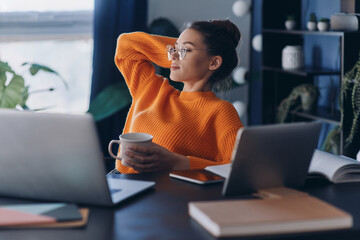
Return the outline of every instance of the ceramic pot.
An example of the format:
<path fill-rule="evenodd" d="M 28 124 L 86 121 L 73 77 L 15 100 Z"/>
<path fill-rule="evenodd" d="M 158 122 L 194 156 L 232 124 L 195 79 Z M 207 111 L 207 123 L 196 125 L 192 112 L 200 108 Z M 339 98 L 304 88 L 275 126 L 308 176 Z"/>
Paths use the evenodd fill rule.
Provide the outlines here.
<path fill-rule="evenodd" d="M 321 31 L 327 31 L 329 29 L 330 25 L 328 22 L 319 22 L 318 21 L 317 26 L 320 32 Z"/>
<path fill-rule="evenodd" d="M 309 31 L 315 31 L 317 28 L 317 23 L 315 22 L 314 22 L 311 21 L 307 22 L 307 27 Z"/>
<path fill-rule="evenodd" d="M 287 45 L 282 51 L 282 67 L 285 69 L 291 70 L 292 69 L 298 69 L 303 67 L 303 54 L 301 46 L 293 46 Z"/>
<path fill-rule="evenodd" d="M 285 21 L 285 26 L 287 30 L 294 30 L 296 26 L 296 22 L 293 20 L 289 20 Z"/>

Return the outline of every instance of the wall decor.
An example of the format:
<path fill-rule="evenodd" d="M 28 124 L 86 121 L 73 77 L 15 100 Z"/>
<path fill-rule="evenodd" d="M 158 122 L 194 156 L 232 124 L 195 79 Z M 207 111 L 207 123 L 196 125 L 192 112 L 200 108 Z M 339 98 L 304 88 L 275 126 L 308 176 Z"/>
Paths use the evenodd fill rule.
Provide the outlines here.
<path fill-rule="evenodd" d="M 239 17 L 243 17 L 244 16 L 250 12 L 250 5 L 247 1 L 243 0 L 239 0 L 235 1 L 232 7 L 232 10 L 235 16 Z"/>
<path fill-rule="evenodd" d="M 247 107 L 245 103 L 241 101 L 236 101 L 232 103 L 234 107 L 238 113 L 238 114 L 240 118 L 244 116 L 245 116 L 246 112 L 246 109 Z"/>
<path fill-rule="evenodd" d="M 252 45 L 255 50 L 259 52 L 263 51 L 262 50 L 262 35 L 260 34 L 258 34 L 254 36 L 252 40 Z"/>
<path fill-rule="evenodd" d="M 235 68 L 232 74 L 232 76 L 234 80 L 237 84 L 242 85 L 246 83 L 246 76 L 248 72 L 248 70 L 247 68 L 242 66 L 239 66 Z"/>

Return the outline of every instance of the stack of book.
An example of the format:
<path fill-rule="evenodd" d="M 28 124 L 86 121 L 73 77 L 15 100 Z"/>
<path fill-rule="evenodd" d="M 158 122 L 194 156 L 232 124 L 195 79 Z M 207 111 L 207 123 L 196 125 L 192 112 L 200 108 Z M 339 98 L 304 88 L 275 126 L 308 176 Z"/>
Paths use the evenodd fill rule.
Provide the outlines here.
<path fill-rule="evenodd" d="M 64 203 L 25 203 L 27 204 L 22 204 L 0 205 L 0 228 L 48 228 L 85 227 L 88 220 L 89 214 L 89 208 L 78 208 L 78 206 L 74 204 Z"/>

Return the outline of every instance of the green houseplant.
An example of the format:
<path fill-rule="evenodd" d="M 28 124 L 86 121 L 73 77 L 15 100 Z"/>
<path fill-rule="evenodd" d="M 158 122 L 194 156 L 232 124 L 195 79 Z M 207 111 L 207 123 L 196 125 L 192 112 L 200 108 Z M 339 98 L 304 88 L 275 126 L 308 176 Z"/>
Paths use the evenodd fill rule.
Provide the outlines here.
<path fill-rule="evenodd" d="M 88 111 L 89 114 L 90 112 L 96 121 L 100 121 L 114 114 L 130 104 L 132 100 L 127 86 L 124 80 L 111 84 L 101 91 L 94 99 L 90 104 Z"/>
<path fill-rule="evenodd" d="M 295 16 L 293 15 L 287 15 L 285 23 L 285 26 L 287 30 L 291 30 L 295 29 L 296 25 Z"/>
<path fill-rule="evenodd" d="M 330 19 L 328 18 L 320 18 L 317 24 L 317 26 L 320 32 L 321 31 L 327 31 L 329 29 L 330 25 Z"/>
<path fill-rule="evenodd" d="M 330 19 L 328 18 L 321 18 L 320 17 L 319 22 L 323 22 L 328 23 L 330 22 Z"/>
<path fill-rule="evenodd" d="M 350 97 L 351 101 L 351 105 L 353 113 L 353 119 L 351 128 L 349 136 L 345 139 L 347 143 L 351 143 L 353 140 L 356 134 L 359 127 L 360 109 L 360 56 L 359 59 L 355 64 L 351 70 L 345 74 L 344 80 L 342 83 L 342 92 L 345 98 Z M 342 114 L 345 114 L 343 113 L 343 108 L 342 110 Z M 348 95 L 350 92 L 350 96 Z"/>
<path fill-rule="evenodd" d="M 316 13 L 311 13 L 310 16 L 308 23 L 307 21 L 307 26 L 308 30 L 312 31 L 316 30 L 317 24 L 317 18 L 315 14 Z"/>
<path fill-rule="evenodd" d="M 317 22 L 317 18 L 314 12 L 313 11 L 310 15 L 309 21 L 312 22 Z"/>
<path fill-rule="evenodd" d="M 0 108 L 14 108 L 19 107 L 23 109 L 29 109 L 26 103 L 29 96 L 32 92 L 29 92 L 29 86 L 25 82 L 24 78 L 21 74 L 17 73 L 11 68 L 7 62 L 0 61 Z M 64 84 L 67 89 L 68 87 L 65 81 L 57 72 L 46 66 L 34 63 L 28 63 L 26 62 L 21 65 L 33 76 L 42 71 L 53 74 L 57 75 Z M 55 89 L 51 88 L 47 91 L 52 91 Z"/>
<path fill-rule="evenodd" d="M 340 107 L 339 107 L 341 115 L 340 125 L 331 130 L 328 134 L 323 146 L 323 149 L 326 151 L 332 152 L 336 154 L 340 154 L 340 135 L 343 129 L 343 125 L 344 113 L 343 103 L 345 99 L 350 98 L 352 114 L 352 121 L 349 135 L 345 138 L 345 147 L 348 147 L 353 141 L 358 131 L 359 126 L 360 110 L 360 53 L 359 58 L 355 63 L 351 70 L 346 73 L 342 82 L 340 93 Z"/>
<path fill-rule="evenodd" d="M 297 111 L 297 110 L 301 109 L 304 111 L 312 111 L 314 108 L 316 104 L 319 93 L 318 88 L 312 84 L 303 84 L 294 88 L 291 92 L 288 97 L 283 100 L 282 101 L 279 106 L 277 114 L 277 123 L 281 123 L 285 122 L 287 118 L 290 111 L 293 110 Z"/>

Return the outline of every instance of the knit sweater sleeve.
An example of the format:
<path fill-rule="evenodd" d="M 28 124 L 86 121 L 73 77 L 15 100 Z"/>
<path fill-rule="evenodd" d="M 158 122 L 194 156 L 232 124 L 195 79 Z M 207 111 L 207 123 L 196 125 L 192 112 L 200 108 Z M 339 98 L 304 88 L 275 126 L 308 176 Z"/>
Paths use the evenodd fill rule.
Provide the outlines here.
<path fill-rule="evenodd" d="M 167 45 L 174 45 L 177 38 L 173 38 L 156 35 L 152 35 L 142 32 L 134 32 L 132 33 L 125 33 L 120 35 L 117 42 L 117 47 L 115 55 L 115 63 L 118 68 L 124 77 L 129 89 L 131 95 L 134 99 L 138 93 L 137 89 L 141 89 L 150 82 L 155 81 L 161 82 L 163 78 L 155 74 L 155 68 L 152 63 L 154 63 L 162 67 L 169 68 L 172 63 L 167 59 L 165 50 Z"/>
<path fill-rule="evenodd" d="M 217 152 L 215 159 L 205 159 L 193 156 L 188 156 L 190 163 L 190 169 L 201 169 L 207 166 L 225 164 L 231 162 L 231 158 L 234 147 L 239 129 L 243 127 L 239 117 L 234 107 L 230 103 L 226 103 L 222 108 L 220 108 L 222 112 L 216 120 L 214 124 L 214 128 L 216 139 L 217 145 L 217 149 L 213 149 L 213 151 Z"/>
<path fill-rule="evenodd" d="M 227 137 L 219 141 L 223 146 L 222 150 L 221 148 L 222 156 L 220 156 L 214 160 L 210 160 L 197 157 L 193 156 L 188 156 L 188 157 L 190 161 L 190 169 L 202 169 L 208 166 L 224 164 L 230 163 L 231 161 L 231 156 L 234 146 L 236 138 L 237 132 L 238 131 L 232 131 L 226 134 Z"/>

